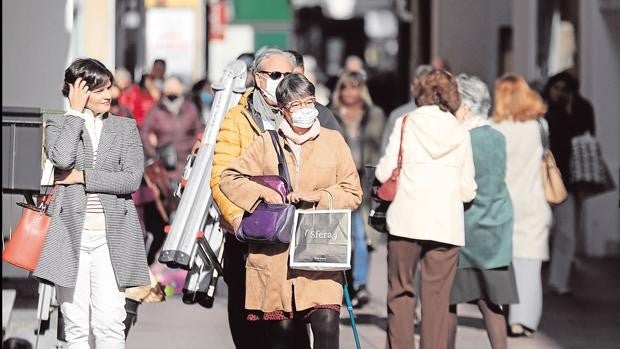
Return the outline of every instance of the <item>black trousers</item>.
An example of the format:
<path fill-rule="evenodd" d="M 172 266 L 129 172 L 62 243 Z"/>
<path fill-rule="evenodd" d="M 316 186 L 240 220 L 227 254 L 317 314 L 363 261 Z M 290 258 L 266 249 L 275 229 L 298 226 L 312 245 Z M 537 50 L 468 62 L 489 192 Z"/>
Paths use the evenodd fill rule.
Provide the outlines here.
<path fill-rule="evenodd" d="M 233 341 L 237 349 L 253 349 L 262 348 L 266 349 L 270 348 L 268 336 L 269 331 L 270 321 L 248 321 L 245 307 L 246 279 L 245 266 L 248 249 L 247 243 L 239 242 L 231 233 L 226 233 L 226 237 L 223 256 L 224 262 L 224 280 L 227 284 L 228 288 L 228 315 L 229 325 Z M 295 344 L 292 348 L 299 349 L 309 349 L 310 347 L 308 334 L 304 323 L 296 323 L 291 329 Z"/>

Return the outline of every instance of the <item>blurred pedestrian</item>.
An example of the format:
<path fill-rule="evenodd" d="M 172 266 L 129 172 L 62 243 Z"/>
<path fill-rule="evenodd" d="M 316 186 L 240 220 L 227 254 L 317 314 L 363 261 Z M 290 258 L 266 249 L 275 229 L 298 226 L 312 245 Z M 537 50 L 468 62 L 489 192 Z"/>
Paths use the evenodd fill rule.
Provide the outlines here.
<path fill-rule="evenodd" d="M 430 64 L 432 68 L 437 69 L 443 69 L 447 71 L 448 71 L 452 70 L 447 60 L 441 57 L 437 56 L 432 58 Z"/>
<path fill-rule="evenodd" d="M 200 111 L 201 119 L 203 124 L 207 124 L 210 114 L 211 107 L 213 103 L 214 99 L 214 92 L 212 86 L 210 82 L 207 78 L 203 78 L 198 81 L 192 86 L 191 91 L 191 99 L 195 106 Z"/>
<path fill-rule="evenodd" d="M 166 78 L 166 62 L 163 58 L 159 58 L 154 60 L 149 74 L 153 81 L 154 86 L 161 91 L 163 88 L 164 82 Z"/>
<path fill-rule="evenodd" d="M 134 82 L 128 70 L 123 67 L 119 67 L 115 70 L 114 77 L 114 83 L 112 87 L 112 105 L 111 112 L 116 115 L 123 116 L 133 116 L 132 110 L 134 101 L 133 100 L 134 90 L 140 88 Z"/>
<path fill-rule="evenodd" d="M 592 105 L 579 94 L 579 81 L 567 72 L 562 72 L 551 77 L 544 88 L 543 95 L 549 106 L 546 116 L 549 125 L 550 147 L 561 173 L 569 195 L 565 201 L 553 208 L 554 219 L 552 247 L 548 283 L 550 290 L 560 295 L 568 295 L 572 293 L 570 286 L 570 273 L 575 254 L 577 242 L 577 233 L 582 229 L 584 222 L 584 214 L 583 195 L 579 187 L 572 183 L 570 170 L 571 146 L 573 138 L 588 133 L 595 136 L 594 113 Z"/>
<path fill-rule="evenodd" d="M 381 156 L 380 142 L 385 123 L 385 114 L 381 108 L 373 104 L 364 77 L 359 72 L 345 71 L 340 76 L 333 94 L 331 108 L 341 126 L 343 135 L 351 150 L 360 178 L 366 178 L 365 169 L 365 164 L 376 164 Z M 369 241 L 366 232 L 365 212 L 368 210 L 366 201 L 363 206 L 352 212 L 352 233 L 354 249 L 352 271 L 352 302 L 355 307 L 361 307 L 370 301 L 370 295 L 366 286 L 368 277 L 369 259 L 368 247 Z"/>
<path fill-rule="evenodd" d="M 310 323 L 314 341 L 313 348 L 339 349 L 339 324 L 343 277 L 340 271 L 309 271 L 290 269 L 288 265 L 289 244 L 263 244 L 250 242 L 246 273 L 247 287 L 245 308 L 249 310 L 248 319 L 253 321 L 272 320 L 266 332 L 270 348 L 296 348 L 294 334 L 289 328 L 295 323 Z M 284 156 L 289 169 L 298 169 L 289 173 L 293 190 L 286 199 L 301 209 L 328 209 L 333 201 L 333 209 L 355 209 L 361 201 L 362 192 L 356 168 L 347 145 L 339 132 L 323 128 L 317 120 L 318 112 L 314 106 L 314 86 L 301 74 L 293 74 L 285 77 L 280 83 L 276 93 L 278 105 L 285 119 L 279 126 L 278 137 L 284 145 Z M 282 198 L 274 191 L 249 180 L 248 176 L 278 174 L 277 157 L 271 137 L 268 133 L 262 133 L 244 153 L 223 172 L 220 184 L 221 189 L 232 202 L 250 212 L 260 200 L 273 204 L 282 203 Z"/>
<path fill-rule="evenodd" d="M 383 153 L 387 144 L 389 137 L 391 134 L 395 123 L 398 118 L 416 109 L 415 100 L 413 94 L 413 87 L 415 83 L 416 79 L 418 79 L 424 74 L 428 72 L 433 69 L 430 65 L 419 65 L 416 69 L 410 80 L 410 87 L 411 99 L 406 103 L 393 110 L 390 114 L 386 123 L 386 125 L 382 135 L 381 146 L 381 152 Z"/>
<path fill-rule="evenodd" d="M 168 177 L 173 189 L 181 179 L 185 163 L 199 133 L 203 131 L 203 126 L 197 109 L 193 103 L 185 98 L 184 93 L 185 87 L 179 78 L 173 76 L 166 79 L 160 100 L 147 114 L 141 131 L 145 152 L 149 157 L 154 158 L 168 157 L 170 151 L 174 160 L 170 164 L 168 159 L 162 159 L 168 171 Z M 160 152 L 168 153 L 163 156 Z"/>
<path fill-rule="evenodd" d="M 242 155 L 255 139 L 267 130 L 277 130 L 284 117 L 277 107 L 276 89 L 282 79 L 292 71 L 296 63 L 291 55 L 275 48 L 266 48 L 257 53 L 251 71 L 255 85 L 242 96 L 238 104 L 227 112 L 223 120 L 216 140 L 210 184 L 213 194 L 213 199 L 221 212 L 220 225 L 226 232 L 226 241 L 224 247 L 224 279 L 228 286 L 228 320 L 233 340 L 237 348 L 255 348 L 262 345 L 267 347 L 265 333 L 260 323 L 247 321 L 246 302 L 246 258 L 248 254 L 248 244 L 238 241 L 234 235 L 235 227 L 238 227 L 245 211 L 230 200 L 220 189 L 220 177 L 225 168 Z M 311 347 L 305 325 L 296 323 L 291 327 L 297 341 L 295 348 L 305 349 Z"/>
<path fill-rule="evenodd" d="M 505 312 L 501 305 L 518 303 L 518 296 L 512 263 L 512 245 L 513 211 L 509 193 L 505 182 L 506 168 L 506 142 L 502 134 L 491 127 L 488 118 L 491 107 L 491 97 L 486 84 L 476 77 L 460 73 L 457 77 L 461 105 L 455 115 L 469 129 L 475 170 L 475 180 L 477 185 L 476 198 L 465 209 L 465 245 L 460 248 L 458 266 L 451 292 L 451 331 L 449 347 L 454 349 L 457 327 L 457 304 L 476 302 L 483 316 L 491 347 L 495 349 L 507 348 L 507 336 Z"/>
<path fill-rule="evenodd" d="M 325 77 L 321 71 L 318 65 L 317 61 L 315 57 L 311 55 L 303 54 L 304 67 L 305 66 L 304 74 L 315 86 L 317 103 L 327 106 L 330 101 L 331 92 L 324 83 Z"/>
<path fill-rule="evenodd" d="M 376 178 L 381 182 L 388 180 L 398 163 L 399 151 L 402 145 L 402 163 L 395 197 L 387 212 L 388 236 L 388 348 L 414 348 L 414 311 L 416 300 L 413 279 L 419 259 L 421 262 L 421 288 L 422 316 L 420 348 L 447 348 L 450 330 L 449 311 L 450 293 L 457 267 L 459 247 L 465 244 L 463 203 L 472 201 L 476 194 L 476 186 L 470 136 L 454 115 L 461 104 L 455 79 L 449 72 L 435 69 L 422 76 L 414 85 L 415 103 L 419 107 L 408 115 L 405 124 L 403 118 L 397 120 L 384 155 L 379 162 L 376 171 Z"/>
<path fill-rule="evenodd" d="M 339 124 L 331 110 L 320 103 L 316 102 L 315 107 L 319 112 L 318 119 L 322 127 L 325 127 L 329 129 L 341 131 L 341 128 Z M 302 55 L 296 51 L 290 50 L 286 50 L 284 51 L 290 54 L 294 57 L 296 64 L 293 70 L 294 74 L 295 73 L 305 74 L 305 67 L 304 60 Z M 315 90 L 316 92 L 316 85 Z"/>
<path fill-rule="evenodd" d="M 541 98 L 527 83 L 521 76 L 514 74 L 506 74 L 497 80 L 495 88 L 495 107 L 493 115 L 493 126 L 505 136 L 507 153 L 506 180 L 514 210 L 513 247 L 513 264 L 519 298 L 519 303 L 510 306 L 508 322 L 510 326 L 510 335 L 517 336 L 531 335 L 537 330 L 542 311 L 542 296 L 541 263 L 549 258 L 548 243 L 549 230 L 551 222 L 551 210 L 545 198 L 541 170 L 541 163 L 543 152 L 540 127 L 537 119 L 541 118 L 546 110 Z"/>
<path fill-rule="evenodd" d="M 154 87 L 151 76 L 145 73 L 141 78 L 139 84 L 133 84 L 129 81 L 119 84 L 120 93 L 119 98 L 119 105 L 127 107 L 132 116 L 134 117 L 139 128 L 141 128 L 146 114 L 159 98 L 160 92 Z M 119 73 L 119 76 L 123 76 L 123 73 Z"/>
<path fill-rule="evenodd" d="M 55 189 L 49 211 L 52 217 L 46 240 L 34 273 L 35 277 L 55 284 L 57 296 L 65 323 L 65 337 L 69 348 L 125 348 L 125 288 L 150 284 L 142 233 L 131 195 L 139 186 L 144 167 L 142 145 L 134 119 L 109 114 L 111 98 L 110 91 L 114 79 L 111 72 L 99 61 L 89 58 L 76 60 L 66 69 L 62 94 L 69 99 L 70 110 L 63 116 L 48 116 L 45 130 L 46 156 L 55 166 Z M 91 332 L 95 343 L 88 343 Z"/>
<path fill-rule="evenodd" d="M 110 91 L 111 98 L 110 105 L 110 112 L 114 115 L 133 118 L 130 110 L 127 106 L 123 105 L 119 102 L 119 98 L 121 95 L 121 90 L 118 85 L 115 83 L 111 86 Z"/>
<path fill-rule="evenodd" d="M 346 71 L 352 72 L 356 72 L 360 74 L 364 80 L 367 80 L 368 76 L 365 68 L 365 64 L 363 60 L 359 56 L 353 55 L 351 55 L 346 57 L 343 70 Z"/>

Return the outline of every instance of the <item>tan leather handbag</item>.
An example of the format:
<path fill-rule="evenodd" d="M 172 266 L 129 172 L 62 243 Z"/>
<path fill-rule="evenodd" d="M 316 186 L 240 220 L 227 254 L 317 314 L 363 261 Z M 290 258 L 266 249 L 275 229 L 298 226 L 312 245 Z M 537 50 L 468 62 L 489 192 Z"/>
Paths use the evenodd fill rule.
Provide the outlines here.
<path fill-rule="evenodd" d="M 568 197 L 567 191 L 562 179 L 561 173 L 556 164 L 555 158 L 549 149 L 545 149 L 543 155 L 541 172 L 545 195 L 546 200 L 551 204 L 560 204 Z"/>
<path fill-rule="evenodd" d="M 568 194 L 559 169 L 556 164 L 555 158 L 549 148 L 548 127 L 546 121 L 541 118 L 537 119 L 540 129 L 541 137 L 543 148 L 543 154 L 541 166 L 541 171 L 545 197 L 548 203 L 553 204 L 559 204 L 566 200 Z"/>

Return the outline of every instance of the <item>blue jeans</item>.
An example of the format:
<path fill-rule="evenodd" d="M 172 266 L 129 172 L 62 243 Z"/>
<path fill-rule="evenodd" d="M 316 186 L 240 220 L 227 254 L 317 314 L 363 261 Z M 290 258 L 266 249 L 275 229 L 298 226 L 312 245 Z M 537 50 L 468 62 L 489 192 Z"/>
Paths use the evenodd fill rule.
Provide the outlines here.
<path fill-rule="evenodd" d="M 365 225 L 363 219 L 361 210 L 358 209 L 352 212 L 351 217 L 352 240 L 354 252 L 353 269 L 353 287 L 356 288 L 361 285 L 365 285 L 367 281 L 369 258 L 365 233 Z"/>

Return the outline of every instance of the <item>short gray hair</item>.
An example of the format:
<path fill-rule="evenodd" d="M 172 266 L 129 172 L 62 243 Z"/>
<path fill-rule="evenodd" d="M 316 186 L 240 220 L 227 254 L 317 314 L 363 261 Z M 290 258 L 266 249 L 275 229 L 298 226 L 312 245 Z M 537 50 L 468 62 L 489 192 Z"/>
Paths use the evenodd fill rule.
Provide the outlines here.
<path fill-rule="evenodd" d="M 471 111 L 473 115 L 485 118 L 488 118 L 489 112 L 491 108 L 491 99 L 488 87 L 482 80 L 475 76 L 464 74 L 460 74 L 456 78 L 458 87 L 458 91 L 461 99 L 461 103 L 467 106 Z"/>
<path fill-rule="evenodd" d="M 262 66 L 265 60 L 275 55 L 282 55 L 287 57 L 292 68 L 295 68 L 297 64 L 296 63 L 295 57 L 291 54 L 287 52 L 281 50 L 277 48 L 272 48 L 268 47 L 262 49 L 258 51 L 254 60 L 252 68 L 253 72 L 254 73 L 258 72 L 262 70 Z"/>
<path fill-rule="evenodd" d="M 277 87 L 276 92 L 277 102 L 280 107 L 286 107 L 291 102 L 299 98 L 303 98 L 315 96 L 315 87 L 303 74 L 293 73 L 284 77 Z"/>

